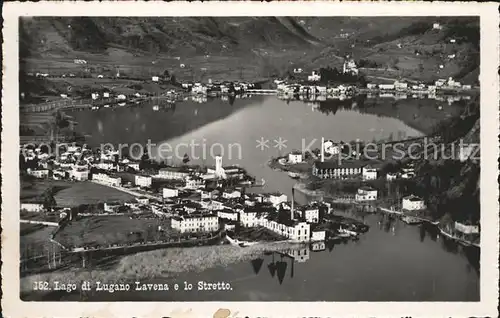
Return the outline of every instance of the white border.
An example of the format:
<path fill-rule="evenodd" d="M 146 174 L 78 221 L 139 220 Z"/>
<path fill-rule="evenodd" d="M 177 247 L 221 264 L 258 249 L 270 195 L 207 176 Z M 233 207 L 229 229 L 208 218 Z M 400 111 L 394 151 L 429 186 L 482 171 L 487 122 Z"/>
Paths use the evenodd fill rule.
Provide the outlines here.
<path fill-rule="evenodd" d="M 498 68 L 499 62 L 499 13 L 497 3 L 456 3 L 389 2 L 385 3 L 365 2 L 352 3 L 314 2 L 210 2 L 198 3 L 172 2 L 168 3 L 148 2 L 60 2 L 14 3 L 8 2 L 3 5 L 4 27 L 3 31 L 4 41 L 2 116 L 2 218 L 2 289 L 3 293 L 2 306 L 6 317 L 65 317 L 78 316 L 101 317 L 161 317 L 165 316 L 186 317 L 210 317 L 220 308 L 228 308 L 232 313 L 229 317 L 255 317 L 332 316 L 404 316 L 439 316 L 458 317 L 481 316 L 498 317 L 498 235 L 499 229 L 498 178 L 499 90 Z M 18 151 L 19 147 L 18 128 L 19 117 L 18 106 L 18 16 L 480 16 L 481 32 L 481 150 L 481 219 L 482 233 L 480 302 L 350 302 L 268 302 L 264 303 L 244 302 L 137 302 L 94 303 L 76 302 L 21 302 L 19 297 L 19 206 Z"/>

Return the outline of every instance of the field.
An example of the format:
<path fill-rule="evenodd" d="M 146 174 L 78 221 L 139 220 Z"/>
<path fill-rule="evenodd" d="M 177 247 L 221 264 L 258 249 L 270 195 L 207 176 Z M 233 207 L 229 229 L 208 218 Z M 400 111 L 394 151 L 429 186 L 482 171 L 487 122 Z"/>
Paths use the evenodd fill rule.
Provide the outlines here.
<path fill-rule="evenodd" d="M 65 189 L 73 186 L 75 183 L 68 181 L 62 181 L 47 179 L 42 180 L 38 179 L 29 179 L 21 178 L 21 184 L 20 199 L 25 200 L 35 198 L 41 195 L 48 189 L 52 186 L 58 190 Z"/>
<path fill-rule="evenodd" d="M 70 223 L 57 233 L 55 240 L 66 246 L 80 247 L 85 246 L 107 246 L 115 244 L 150 241 L 157 239 L 163 234 L 157 230 L 159 225 L 166 229 L 170 228 L 169 224 L 165 221 L 163 222 L 153 218 L 149 219 L 145 218 L 138 219 L 122 215 L 116 216 L 104 216 L 86 217 Z"/>
<path fill-rule="evenodd" d="M 71 184 L 71 186 L 57 193 L 55 197 L 58 206 L 63 207 L 72 207 L 84 204 L 93 204 L 105 202 L 125 202 L 133 199 L 134 196 L 124 192 L 102 185 L 90 182 L 76 182 Z"/>

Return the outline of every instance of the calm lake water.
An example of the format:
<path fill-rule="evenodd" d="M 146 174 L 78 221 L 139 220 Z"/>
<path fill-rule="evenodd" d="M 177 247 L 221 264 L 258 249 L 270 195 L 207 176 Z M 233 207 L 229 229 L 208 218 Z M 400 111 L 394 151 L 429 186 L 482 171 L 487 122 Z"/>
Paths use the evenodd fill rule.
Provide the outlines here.
<path fill-rule="evenodd" d="M 166 292 L 118 293 L 111 295 L 109 299 L 139 300 L 263 300 L 410 301 L 478 301 L 479 297 L 478 251 L 461 247 L 438 236 L 433 228 L 412 226 L 377 215 L 355 215 L 371 227 L 358 241 L 327 246 L 324 251 L 314 252 L 305 247 L 307 261 L 294 263 L 289 257 L 277 255 L 265 255 L 256 260 L 212 269 L 199 273 L 188 273 L 174 279 L 179 282 L 187 281 L 196 285 L 197 280 L 229 282 L 234 290 L 227 292 L 197 292 L 195 287 L 192 292 L 170 293 Z M 272 97 L 259 97 L 230 103 L 214 100 L 201 104 L 190 102 L 178 103 L 174 109 L 154 111 L 149 103 L 140 107 L 83 111 L 69 113 L 78 123 L 77 130 L 88 135 L 87 142 L 94 147 L 102 143 L 120 144 L 145 143 L 167 144 L 169 150 L 181 145 L 178 156 L 169 162 L 180 163 L 184 154 L 188 152 L 192 163 L 214 165 L 213 155 L 222 154 L 225 165 L 237 164 L 245 168 L 258 179 L 262 178 L 267 181 L 262 191 L 279 191 L 289 195 L 295 182 L 284 173 L 271 170 L 266 163 L 270 158 L 312 144 L 311 149 L 319 147 L 322 137 L 338 141 L 409 138 L 423 134 L 399 119 L 382 116 L 351 108 L 351 103 L 344 103 L 341 107 L 326 105 L 319 106 L 300 102 L 284 102 Z M 425 112 L 439 115 L 435 101 L 424 102 Z M 282 260 L 274 276 L 267 265 Z M 257 147 L 260 139 L 268 141 L 262 150 Z M 280 137 L 286 146 L 279 150 L 276 146 Z M 190 143 L 198 144 L 193 152 L 187 149 Z M 421 104 L 413 112 L 423 111 Z M 407 112 L 413 111 L 409 100 Z M 159 278 L 154 282 L 165 282 Z M 449 106 L 452 113 L 454 106 Z"/>

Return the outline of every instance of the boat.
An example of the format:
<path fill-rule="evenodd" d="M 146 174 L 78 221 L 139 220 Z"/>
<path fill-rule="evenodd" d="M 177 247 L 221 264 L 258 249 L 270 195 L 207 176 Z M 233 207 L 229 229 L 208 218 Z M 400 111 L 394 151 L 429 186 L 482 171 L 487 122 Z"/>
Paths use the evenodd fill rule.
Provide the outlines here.
<path fill-rule="evenodd" d="M 239 241 L 238 239 L 234 239 L 232 238 L 228 235 L 226 235 L 226 239 L 228 240 L 231 245 L 239 247 L 246 247 L 254 245 L 258 243 L 259 242 L 255 242 Z"/>
<path fill-rule="evenodd" d="M 124 101 L 123 103 L 119 103 L 118 106 L 126 106 L 126 104 Z"/>
<path fill-rule="evenodd" d="M 298 179 L 300 178 L 300 174 L 295 172 L 289 171 L 288 173 L 289 177 L 291 177 L 293 179 Z"/>

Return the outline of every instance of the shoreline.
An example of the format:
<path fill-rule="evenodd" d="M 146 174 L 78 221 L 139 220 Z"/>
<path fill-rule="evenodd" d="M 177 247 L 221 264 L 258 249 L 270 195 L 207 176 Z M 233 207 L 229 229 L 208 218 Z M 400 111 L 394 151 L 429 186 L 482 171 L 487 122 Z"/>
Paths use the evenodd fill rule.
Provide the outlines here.
<path fill-rule="evenodd" d="M 298 248 L 304 244 L 295 243 L 288 241 L 280 241 L 276 242 L 267 242 L 256 244 L 243 248 L 230 245 L 223 245 L 183 248 L 170 248 L 139 253 L 118 257 L 118 261 L 112 268 L 100 269 L 91 269 L 79 268 L 20 277 L 20 293 L 26 296 L 39 293 L 34 292 L 32 287 L 35 282 L 45 281 L 52 285 L 54 281 L 75 283 L 83 281 L 92 281 L 111 282 L 141 280 L 145 280 L 157 277 L 172 278 L 180 274 L 188 272 L 199 272 L 219 266 L 224 266 L 249 260 L 262 255 L 267 252 L 275 252 L 291 250 Z M 100 264 L 105 268 L 108 264 Z"/>

